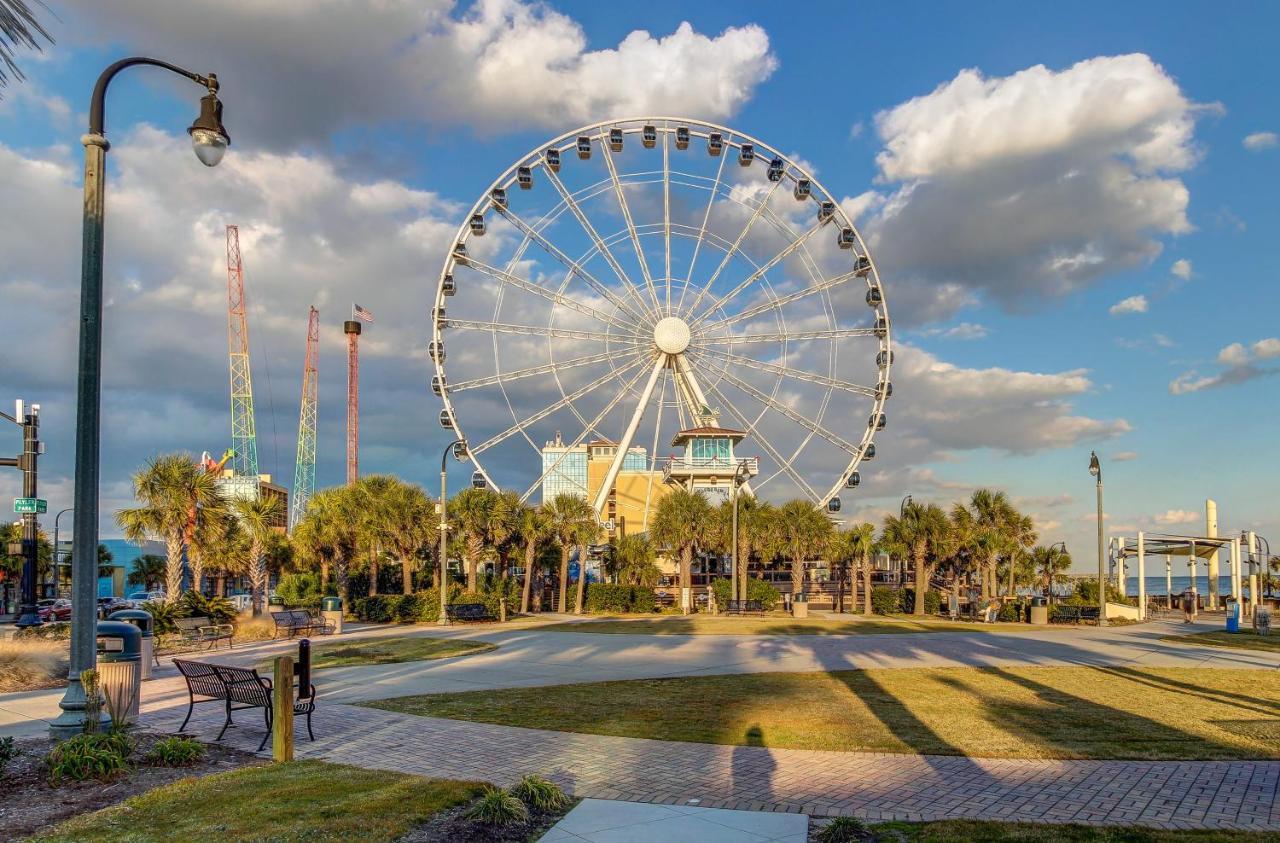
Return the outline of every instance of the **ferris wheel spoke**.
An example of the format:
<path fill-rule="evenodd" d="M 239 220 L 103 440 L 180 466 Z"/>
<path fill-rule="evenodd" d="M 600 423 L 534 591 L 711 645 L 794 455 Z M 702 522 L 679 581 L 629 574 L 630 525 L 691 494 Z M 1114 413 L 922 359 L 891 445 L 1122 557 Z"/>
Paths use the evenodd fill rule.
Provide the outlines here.
<path fill-rule="evenodd" d="M 716 198 L 721 182 L 726 161 L 729 156 L 722 152 L 714 181 L 710 193 L 699 232 L 690 261 L 687 276 L 687 281 L 691 282 L 695 265 L 703 242 L 706 237 L 710 214 L 714 207 Z M 686 284 L 682 290 L 677 309 L 683 312 L 683 304 L 689 284 Z"/>
<path fill-rule="evenodd" d="M 600 144 L 617 200 L 632 242 L 646 287 L 653 302 L 655 313 L 660 313 L 662 309 L 659 302 L 655 286 L 644 253 L 617 170 L 607 143 Z"/>
<path fill-rule="evenodd" d="M 521 379 L 608 361 L 619 356 L 618 350 L 609 350 L 600 353 L 573 358 L 565 361 L 558 361 L 508 372 L 501 372 L 495 375 L 472 379 L 448 385 L 448 389 L 451 394 L 501 383 L 504 384 Z"/>
<path fill-rule="evenodd" d="M 545 251 L 576 275 L 586 284 L 621 310 L 631 315 L 636 321 L 643 322 L 647 317 L 640 314 L 647 311 L 647 306 L 638 311 L 624 299 L 620 298 L 606 285 L 602 283 L 576 261 L 572 259 L 527 222 L 508 208 L 500 210 L 504 217 L 529 238 L 540 245 Z M 629 298 L 635 298 L 643 306 L 643 300 L 636 297 L 633 285 L 628 281 L 624 281 L 623 289 L 627 292 Z M 604 245 L 597 239 L 597 248 Z"/>
<path fill-rule="evenodd" d="M 769 373 L 804 381 L 854 394 L 872 398 L 879 397 L 875 388 L 865 386 L 789 367 L 785 367 L 711 348 L 700 348 L 699 353 L 713 355 L 728 363 L 745 366 Z"/>
<path fill-rule="evenodd" d="M 736 376 L 724 368 L 721 375 L 738 388 L 766 406 L 821 437 L 852 455 L 859 453 L 859 448 L 838 435 L 830 431 L 768 395 L 762 392 Z"/>
<path fill-rule="evenodd" d="M 846 328 L 811 331 L 802 331 L 782 333 L 727 335 L 702 337 L 697 340 L 698 345 L 733 345 L 767 343 L 789 341 L 838 339 L 853 337 L 878 337 L 884 332 L 874 328 Z"/>
<path fill-rule="evenodd" d="M 582 227 L 593 242 L 596 248 L 609 265 L 630 297 L 635 299 L 642 309 L 651 316 L 656 315 L 656 311 L 649 311 L 648 305 L 634 283 L 630 279 L 573 196 L 566 188 L 556 173 L 548 168 L 546 172 L 549 179 Z"/>
<path fill-rule="evenodd" d="M 550 467 L 546 468 L 535 482 L 524 493 L 519 500 L 524 503 L 537 489 L 545 481 L 546 477 L 556 470 L 569 452 L 578 447 L 586 437 L 594 432 L 598 434 L 598 427 L 603 420 L 622 400 L 645 374 L 645 370 L 641 367 L 636 373 L 599 413 L 589 423 L 585 424 L 581 432 L 560 455 Z M 588 490 L 582 489 L 584 496 Z"/>
<path fill-rule="evenodd" d="M 706 331 L 736 323 L 755 316 L 781 307 L 807 297 L 841 285 L 858 276 L 858 271 L 856 270 L 823 280 L 819 283 L 794 292 L 753 306 L 733 315 L 701 324 Z"/>
<path fill-rule="evenodd" d="M 535 423 L 588 394 L 619 375 L 641 366 L 648 361 L 648 357 L 636 357 L 638 358 L 620 368 L 595 379 L 553 403 L 522 420 L 518 420 L 515 424 L 471 449 L 471 453 L 479 455 L 523 430 L 525 426 Z"/>
<path fill-rule="evenodd" d="M 691 324 L 697 325 L 740 293 L 749 287 L 780 262 L 788 257 L 807 242 L 812 235 L 823 227 L 824 222 L 818 222 L 795 239 L 768 261 L 760 266 L 729 292 L 715 301 L 701 313 L 693 317 Z"/>
<path fill-rule="evenodd" d="M 664 224 L 665 260 L 665 313 L 671 314 L 671 286 L 672 282 L 671 261 L 671 228 L 670 195 L 669 132 L 664 132 L 662 136 L 663 140 L 663 202 Z"/>
<path fill-rule="evenodd" d="M 701 290 L 690 307 L 690 312 L 695 311 L 747 236 L 768 205 L 782 181 L 777 181 L 772 183 L 771 187 L 755 209 L 736 239 L 726 252 L 721 262 Z"/>
<path fill-rule="evenodd" d="M 513 274 L 489 265 L 470 257 L 467 265 L 497 280 L 539 296 L 553 303 L 622 329 L 630 333 L 633 329 L 633 325 L 582 303 L 578 301 Z"/>
<path fill-rule="evenodd" d="M 450 318 L 445 321 L 450 329 L 476 330 L 502 333 L 607 342 L 614 342 L 627 345 L 637 345 L 651 342 L 635 334 L 614 334 L 552 327 L 520 325 L 506 323 L 464 320 Z"/>
<path fill-rule="evenodd" d="M 820 496 L 808 483 L 791 465 L 791 461 L 783 457 L 780 452 L 763 434 L 754 423 L 748 421 L 732 402 L 727 399 L 714 383 L 710 383 L 708 387 L 709 391 L 717 395 L 730 412 L 739 422 L 754 441 L 760 444 L 777 464 L 781 470 L 786 472 L 809 497 L 816 502 L 821 500 Z"/>

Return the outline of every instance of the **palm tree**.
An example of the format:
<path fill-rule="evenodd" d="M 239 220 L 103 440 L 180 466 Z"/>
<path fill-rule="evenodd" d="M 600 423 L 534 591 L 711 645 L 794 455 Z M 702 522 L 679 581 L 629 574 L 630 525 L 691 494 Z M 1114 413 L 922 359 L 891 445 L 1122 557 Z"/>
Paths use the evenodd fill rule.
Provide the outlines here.
<path fill-rule="evenodd" d="M 140 545 L 151 535 L 158 535 L 166 545 L 166 600 L 173 603 L 180 598 L 183 569 L 183 548 L 190 543 L 194 522 L 202 516 L 210 518 L 225 510 L 226 506 L 214 477 L 184 454 L 170 454 L 151 459 L 144 469 L 133 476 L 135 495 L 141 506 L 117 511 L 116 521 L 128 540 Z M 190 517 L 193 511 L 198 514 L 195 520 Z"/>
<path fill-rule="evenodd" d="M 241 499 L 234 502 L 234 510 L 248 539 L 248 554 L 245 565 L 250 577 L 253 615 L 257 617 L 262 614 L 268 581 L 268 569 L 266 555 L 266 548 L 276 530 L 276 525 L 283 512 L 280 499 L 273 496 L 262 496 L 255 499 Z"/>
<path fill-rule="evenodd" d="M 528 613 L 530 607 L 531 585 L 540 550 L 554 537 L 553 529 L 546 514 L 542 508 L 525 506 L 520 509 L 518 516 L 518 534 L 523 553 L 524 569 L 520 609 L 521 614 Z"/>
<path fill-rule="evenodd" d="M 1012 598 L 1016 593 L 1014 581 L 1014 576 L 1019 566 L 1019 562 L 1025 562 L 1027 558 L 1027 550 L 1035 544 L 1037 537 L 1033 519 L 1029 516 L 1018 515 L 1009 523 L 1008 532 L 1011 547 L 1010 554 L 1010 584 L 1008 595 Z"/>
<path fill-rule="evenodd" d="M 888 516 L 883 527 L 882 540 L 897 556 L 909 558 L 912 562 L 914 573 L 914 614 L 920 616 L 925 615 L 925 595 L 939 560 L 949 553 L 952 539 L 950 522 L 943 510 L 936 505 L 912 502 L 906 505 L 900 516 Z"/>
<path fill-rule="evenodd" d="M 750 557 L 761 549 L 775 511 L 772 505 L 749 494 L 739 493 L 737 504 L 738 508 L 738 579 L 740 595 L 735 595 L 733 599 L 745 599 Z M 727 556 L 732 556 L 733 546 L 733 500 L 722 502 L 716 513 L 716 548 Z"/>
<path fill-rule="evenodd" d="M 330 566 L 334 569 L 338 595 L 346 600 L 347 590 L 348 564 L 355 551 L 357 518 L 349 487 L 335 487 L 317 492 L 310 501 L 306 511 L 293 530 L 293 545 L 301 560 L 319 565 L 323 589 L 327 583 Z"/>
<path fill-rule="evenodd" d="M 213 559 L 225 561 L 226 554 L 222 549 L 232 543 L 239 526 L 235 514 L 227 510 L 212 512 L 207 509 L 199 509 L 194 526 L 191 530 L 187 549 L 188 565 L 193 590 L 200 591 L 206 565 Z"/>
<path fill-rule="evenodd" d="M 127 584 L 140 587 L 146 591 L 154 590 L 155 585 L 163 581 L 165 576 L 165 557 L 151 554 L 144 554 L 132 560 L 132 567 L 126 578 Z"/>
<path fill-rule="evenodd" d="M 827 557 L 829 568 L 837 583 L 837 591 L 834 601 L 835 610 L 839 613 L 844 613 L 844 583 L 850 579 L 849 574 L 852 564 L 857 557 L 853 544 L 854 537 L 852 530 L 835 529 L 828 542 Z M 852 585 L 853 600 L 856 604 L 857 592 L 857 584 L 855 580 Z"/>
<path fill-rule="evenodd" d="M 656 553 L 652 543 L 646 534 L 640 533 L 619 537 L 614 541 L 611 555 L 613 572 L 625 584 L 636 586 L 655 586 L 662 575 L 655 562 Z"/>
<path fill-rule="evenodd" d="M 853 526 L 848 532 L 849 536 L 849 546 L 858 561 L 858 570 L 861 574 L 863 594 L 863 611 L 865 616 L 870 617 L 872 613 L 871 595 L 873 566 L 872 558 L 878 550 L 874 525 L 864 522 Z"/>
<path fill-rule="evenodd" d="M 477 590 L 477 566 L 491 543 L 491 530 L 493 522 L 493 509 L 498 495 L 488 488 L 468 488 L 456 495 L 449 503 L 452 518 L 456 521 L 458 530 L 463 540 L 463 557 L 467 583 L 467 590 L 473 592 Z"/>
<path fill-rule="evenodd" d="M 545 514 L 552 533 L 559 543 L 561 552 L 557 603 L 559 612 L 564 613 L 567 609 L 568 565 L 571 548 L 577 544 L 579 551 L 579 582 L 575 605 L 575 612 L 581 614 L 586 571 L 585 545 L 598 529 L 595 511 L 587 501 L 575 495 L 562 493 L 554 497 L 549 504 L 544 504 Z"/>
<path fill-rule="evenodd" d="M 1071 557 L 1064 547 L 1055 545 L 1048 548 L 1037 546 L 1030 551 L 1030 557 L 1033 562 L 1045 589 L 1046 594 L 1051 604 L 1053 601 L 1053 587 L 1060 574 L 1068 570 L 1072 562 Z"/>
<path fill-rule="evenodd" d="M 664 548 L 678 560 L 682 613 L 691 612 L 692 582 L 691 574 L 693 558 L 696 552 L 714 543 L 716 520 L 714 510 L 703 495 L 684 489 L 677 489 L 662 498 L 651 521 L 649 534 L 657 545 Z"/>
<path fill-rule="evenodd" d="M 1013 552 L 1014 534 L 1018 521 L 1022 517 L 1012 505 L 1004 492 L 982 488 L 974 491 L 970 498 L 968 509 L 962 504 L 957 504 L 953 511 L 953 523 L 967 533 L 969 548 L 980 574 L 981 596 L 984 601 L 998 595 L 997 570 L 1000 559 Z"/>
<path fill-rule="evenodd" d="M 30 4 L 25 0 L 0 0 L 0 88 L 6 87 L 9 83 L 10 73 L 17 81 L 25 78 L 14 57 L 14 47 L 22 47 L 42 51 L 41 39 L 54 44 L 53 38 L 32 12 Z"/>
<path fill-rule="evenodd" d="M 509 573 L 509 562 L 511 554 L 521 547 L 520 529 L 522 525 L 523 511 L 527 508 L 515 491 L 504 491 L 497 495 L 492 511 L 489 531 L 493 551 L 497 558 L 499 582 L 499 620 L 505 622 L 507 610 L 506 598 Z"/>
<path fill-rule="evenodd" d="M 433 516 L 431 499 L 419 485 L 404 482 L 394 477 L 382 475 L 371 475 L 361 479 L 359 486 L 368 499 L 369 527 L 373 535 L 375 548 L 384 548 L 400 561 L 402 578 L 402 594 L 413 594 L 413 572 L 420 562 L 419 554 L 423 547 L 432 545 L 439 534 Z"/>
<path fill-rule="evenodd" d="M 835 529 L 827 516 L 806 500 L 794 500 L 782 505 L 773 519 L 773 529 L 783 556 L 791 561 L 791 572 L 793 600 L 804 592 L 804 564 L 806 560 L 819 557 L 827 551 Z"/>

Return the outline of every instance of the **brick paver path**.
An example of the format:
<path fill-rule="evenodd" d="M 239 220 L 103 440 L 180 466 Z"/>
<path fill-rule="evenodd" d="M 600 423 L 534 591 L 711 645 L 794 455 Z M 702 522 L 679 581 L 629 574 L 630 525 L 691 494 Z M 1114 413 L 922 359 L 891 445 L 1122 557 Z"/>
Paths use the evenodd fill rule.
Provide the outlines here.
<path fill-rule="evenodd" d="M 1145 825 L 1166 828 L 1224 828 L 1280 831 L 1280 761 L 1046 761 L 810 751 L 709 745 L 562 733 L 413 716 L 340 704 L 322 703 L 314 718 L 318 741 L 307 743 L 303 724 L 297 723 L 297 756 L 440 777 L 483 780 L 506 786 L 525 773 L 549 775 L 577 796 L 672 804 L 697 799 L 700 806 L 854 816 L 872 819 L 928 820 L 954 818 Z M 227 742 L 254 751 L 262 735 L 262 718 L 251 711 L 236 714 L 239 727 L 228 730 Z M 198 706 L 188 731 L 207 740 L 215 736 L 223 716 L 216 705 Z M 170 702 L 143 715 L 144 723 L 175 730 L 186 710 Z"/>

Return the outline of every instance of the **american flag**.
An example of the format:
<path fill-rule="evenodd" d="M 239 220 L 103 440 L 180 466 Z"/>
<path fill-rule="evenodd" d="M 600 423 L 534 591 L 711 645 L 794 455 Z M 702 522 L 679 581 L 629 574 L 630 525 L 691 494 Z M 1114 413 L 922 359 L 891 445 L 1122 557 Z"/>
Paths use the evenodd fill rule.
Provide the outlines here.
<path fill-rule="evenodd" d="M 353 303 L 353 317 L 365 322 L 372 323 L 374 320 L 373 314 L 369 311 L 357 304 Z"/>

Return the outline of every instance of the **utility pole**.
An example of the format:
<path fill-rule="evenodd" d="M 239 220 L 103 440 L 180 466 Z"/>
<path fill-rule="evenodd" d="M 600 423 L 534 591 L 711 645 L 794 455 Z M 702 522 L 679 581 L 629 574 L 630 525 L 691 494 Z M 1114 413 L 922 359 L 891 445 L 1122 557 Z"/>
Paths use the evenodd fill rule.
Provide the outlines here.
<path fill-rule="evenodd" d="M 37 515 L 43 502 L 37 499 L 38 479 L 38 456 L 43 447 L 38 438 L 39 404 L 26 405 L 20 398 L 16 403 L 16 411 L 13 417 L 0 411 L 0 415 L 20 426 L 23 431 L 23 450 L 17 458 L 0 458 L 0 466 L 17 467 L 23 474 L 23 496 L 15 504 L 15 512 L 22 513 L 22 530 L 21 547 L 24 560 L 20 608 L 17 626 L 23 628 L 42 625 L 37 608 L 38 537 Z"/>

